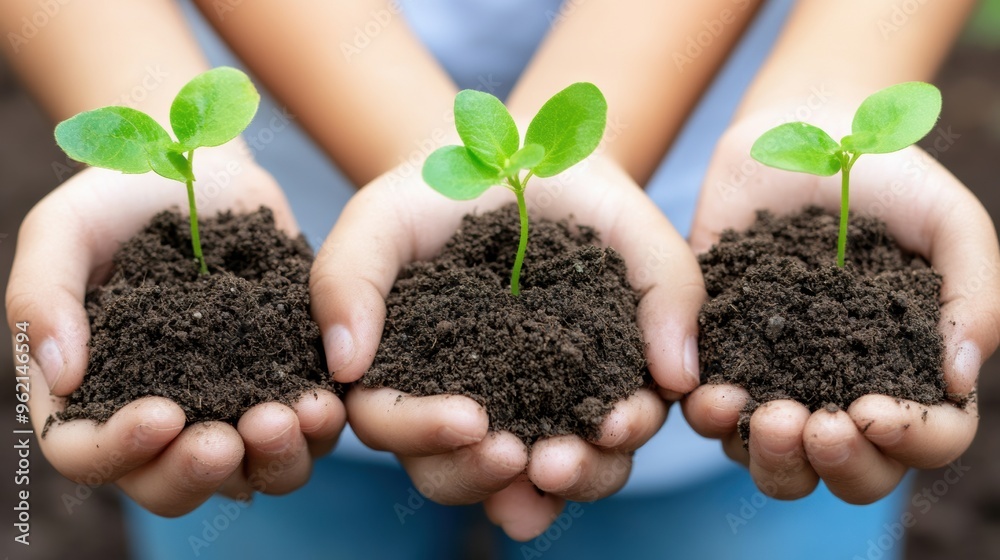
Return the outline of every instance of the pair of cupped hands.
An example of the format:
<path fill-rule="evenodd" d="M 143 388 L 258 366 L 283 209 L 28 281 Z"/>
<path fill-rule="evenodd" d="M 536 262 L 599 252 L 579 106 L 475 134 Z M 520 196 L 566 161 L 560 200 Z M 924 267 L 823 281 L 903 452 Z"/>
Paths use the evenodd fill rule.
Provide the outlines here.
<path fill-rule="evenodd" d="M 980 365 L 996 348 L 1000 334 L 1000 255 L 993 223 L 977 199 L 945 169 L 917 147 L 863 161 L 853 170 L 852 209 L 880 216 L 901 246 L 925 256 L 943 276 L 941 330 L 946 346 L 944 367 L 948 393 L 956 400 L 973 395 L 965 409 L 948 404 L 925 407 L 874 394 L 860 398 L 845 411 L 812 413 L 794 401 L 767 402 L 752 415 L 748 449 L 737 434 L 737 421 L 748 394 L 735 386 L 700 385 L 697 350 L 698 313 L 706 295 L 695 254 L 707 250 L 723 229 L 749 227 L 759 208 L 787 214 L 812 203 L 835 212 L 841 195 L 836 179 L 784 172 L 759 165 L 748 156 L 754 139 L 777 122 L 777 113 L 761 112 L 738 119 L 720 140 L 706 176 L 689 245 L 620 166 L 600 153 L 558 177 L 534 180 L 526 194 L 534 219 L 572 217 L 601 231 L 602 242 L 623 254 L 633 286 L 642 295 L 637 316 L 655 389 L 643 389 L 614 407 L 594 442 L 569 435 L 540 440 L 529 449 L 513 434 L 490 432 L 487 412 L 471 399 L 457 396 L 412 397 L 391 389 L 351 388 L 343 402 L 326 390 L 305 396 L 291 407 L 271 402 L 251 408 L 235 426 L 213 421 L 186 426 L 183 411 L 170 400 L 151 396 L 128 405 L 103 424 L 80 420 L 53 426 L 39 443 L 47 459 L 66 477 L 87 484 L 113 482 L 144 508 L 167 517 L 185 514 L 216 493 L 247 500 L 256 492 L 283 495 L 307 483 L 314 459 L 330 452 L 348 419 L 359 438 L 371 448 L 393 452 L 420 491 L 439 504 L 483 503 L 489 518 L 514 539 L 528 540 L 546 529 L 568 500 L 592 501 L 619 491 L 628 478 L 633 455 L 664 423 L 671 403 L 679 400 L 688 423 L 703 436 L 720 439 L 727 455 L 746 465 L 758 486 L 769 496 L 790 500 L 810 494 L 822 478 L 832 493 L 851 503 L 869 503 L 890 493 L 910 467 L 933 468 L 953 461 L 969 446 L 979 422 L 974 394 Z M 89 325 L 83 302 L 87 286 L 106 280 L 114 251 L 161 209 L 184 204 L 184 190 L 153 174 L 137 176 L 92 168 L 79 173 L 37 204 L 22 224 L 7 294 L 8 324 L 29 321 L 33 352 L 30 399 L 32 421 L 37 431 L 84 378 L 88 357 Z M 349 202 L 319 253 L 311 275 L 312 311 L 321 328 L 330 369 L 338 382 L 358 381 L 375 357 L 385 316 L 384 300 L 401 268 L 411 261 L 432 258 L 454 232 L 464 214 L 492 209 L 513 201 L 505 189 L 493 189 L 478 200 L 458 204 L 426 187 L 417 169 L 398 168 L 367 185 Z M 221 170 L 232 175 L 230 184 L 199 204 L 204 216 L 229 208 L 242 212 L 270 206 L 280 229 L 297 235 L 296 222 L 277 182 L 248 157 L 239 142 L 202 153 L 195 170 L 200 178 Z"/>

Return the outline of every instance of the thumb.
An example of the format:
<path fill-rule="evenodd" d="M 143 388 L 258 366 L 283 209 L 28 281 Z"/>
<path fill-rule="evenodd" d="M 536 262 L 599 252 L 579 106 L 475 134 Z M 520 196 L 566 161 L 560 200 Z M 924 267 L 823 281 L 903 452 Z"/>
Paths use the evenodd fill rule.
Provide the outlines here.
<path fill-rule="evenodd" d="M 645 342 L 650 374 L 658 386 L 672 393 L 685 394 L 694 390 L 700 383 L 698 352 L 698 315 L 706 295 L 700 267 L 688 244 L 646 194 L 619 170 L 606 170 L 607 174 L 622 173 L 615 183 L 617 196 L 607 196 L 602 199 L 602 210 L 614 216 L 607 241 L 619 251 L 628 266 L 630 283 L 642 295 L 637 311 L 637 320 Z"/>
<path fill-rule="evenodd" d="M 60 396 L 68 395 L 79 386 L 86 371 L 88 359 L 89 321 L 84 306 L 85 291 L 90 273 L 92 257 L 78 219 L 70 212 L 43 201 L 30 212 L 23 222 L 19 231 L 16 251 L 6 294 L 7 321 L 12 333 L 20 332 L 16 325 L 26 322 L 32 358 L 41 370 L 51 393 Z M 59 224 L 57 230 L 51 224 Z"/>
<path fill-rule="evenodd" d="M 964 397 L 974 390 L 981 365 L 996 349 L 1000 340 L 1000 251 L 995 228 L 990 217 L 979 201 L 967 190 L 963 188 L 956 192 L 952 212 L 942 212 L 940 221 L 931 224 L 933 237 L 931 256 L 932 265 L 943 275 L 941 294 L 941 327 L 945 345 L 944 368 L 949 396 Z"/>
<path fill-rule="evenodd" d="M 401 247 L 406 235 L 399 220 L 386 219 L 385 212 L 395 206 L 375 185 L 360 190 L 347 205 L 320 250 L 310 273 L 310 296 L 313 316 L 321 328 L 328 366 L 336 381 L 346 383 L 358 380 L 372 363 L 380 341 L 386 313 L 385 300 L 402 265 L 410 260 L 410 254 Z"/>

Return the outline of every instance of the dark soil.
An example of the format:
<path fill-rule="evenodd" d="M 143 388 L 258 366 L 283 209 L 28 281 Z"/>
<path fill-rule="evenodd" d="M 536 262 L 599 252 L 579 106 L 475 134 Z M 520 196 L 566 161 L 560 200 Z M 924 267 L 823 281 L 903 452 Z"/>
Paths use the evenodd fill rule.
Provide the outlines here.
<path fill-rule="evenodd" d="M 87 292 L 86 305 L 91 323 L 90 361 L 83 385 L 68 397 L 66 410 L 55 417 L 59 422 L 85 418 L 102 422 L 131 401 L 151 395 L 169 398 L 182 406 L 188 423 L 215 419 L 235 425 L 243 413 L 259 403 L 275 401 L 292 404 L 302 393 L 319 388 L 334 389 L 325 365 L 319 327 L 310 319 L 308 277 L 313 255 L 304 238 L 292 239 L 275 229 L 271 211 L 263 207 L 253 214 L 235 216 L 228 212 L 200 222 L 202 244 L 211 274 L 201 277 L 192 255 L 188 219 L 175 212 L 162 212 L 117 252 L 110 282 Z"/>
<path fill-rule="evenodd" d="M 568 222 L 532 221 L 519 296 L 510 295 L 509 279 L 519 237 L 517 206 L 512 205 L 478 216 L 466 216 L 454 237 L 434 261 L 413 263 L 401 273 L 387 299 L 388 316 L 383 337 L 373 365 L 362 381 L 366 387 L 391 387 L 416 395 L 456 394 L 469 396 L 487 409 L 492 430 L 512 432 L 529 444 L 542 437 L 571 434 L 597 439 L 602 419 L 616 401 L 627 397 L 649 382 L 641 336 L 635 321 L 638 296 L 627 282 L 625 263 L 616 251 L 595 246 L 599 239 L 594 229 Z"/>
<path fill-rule="evenodd" d="M 938 331 L 940 276 L 921 258 L 900 249 L 879 220 L 852 215 L 849 231 L 846 268 L 838 268 L 835 263 L 838 218 L 813 207 L 791 216 L 777 218 L 762 210 L 755 224 L 746 232 L 725 231 L 719 243 L 699 258 L 710 300 L 701 310 L 699 352 L 703 382 L 736 384 L 747 389 L 751 397 L 740 425 L 745 442 L 749 436 L 749 416 L 760 404 L 777 399 L 795 399 L 811 410 L 845 408 L 865 394 L 882 394 L 926 404 L 938 403 L 946 398 L 942 366 L 943 342 Z"/>

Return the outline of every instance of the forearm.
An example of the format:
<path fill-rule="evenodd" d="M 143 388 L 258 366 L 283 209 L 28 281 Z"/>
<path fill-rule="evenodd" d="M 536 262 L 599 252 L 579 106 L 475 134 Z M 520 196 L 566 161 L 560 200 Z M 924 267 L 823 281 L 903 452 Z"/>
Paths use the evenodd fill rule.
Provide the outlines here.
<path fill-rule="evenodd" d="M 208 19 L 274 95 L 300 117 L 300 124 L 359 186 L 398 164 L 416 149 L 425 152 L 453 127 L 447 118 L 457 88 L 407 26 L 396 2 L 377 0 L 320 3 L 297 0 L 282 2 L 245 2 L 230 8 L 213 0 L 195 0 Z"/>
<path fill-rule="evenodd" d="M 173 0 L 103 0 L 99 2 L 39 2 L 35 0 L 3 0 L 0 4 L 0 25 L 5 38 L 3 51 L 22 80 L 54 120 L 62 120 L 82 111 L 108 105 L 128 105 L 145 111 L 162 123 L 168 122 L 170 102 L 183 84 L 209 67 Z"/>
<path fill-rule="evenodd" d="M 855 107 L 868 95 L 889 85 L 906 81 L 931 79 L 950 47 L 974 4 L 975 0 L 959 0 L 901 3 L 896 0 L 838 0 L 834 1 L 800 1 L 791 15 L 773 51 L 744 98 L 738 114 L 743 114 L 768 106 L 801 104 L 816 91 L 825 90 L 824 97 L 833 98 L 837 106 Z"/>
<path fill-rule="evenodd" d="M 621 2 L 565 2 L 564 17 L 551 32 L 519 82 L 510 99 L 511 111 L 518 117 L 529 117 L 553 94 L 572 82 L 587 81 L 595 83 L 605 94 L 610 109 L 606 154 L 619 163 L 640 185 L 646 182 L 679 130 L 690 111 L 742 33 L 759 4 L 759 0 L 708 0 L 700 2 L 668 2 L 645 0 L 630 0 Z"/>

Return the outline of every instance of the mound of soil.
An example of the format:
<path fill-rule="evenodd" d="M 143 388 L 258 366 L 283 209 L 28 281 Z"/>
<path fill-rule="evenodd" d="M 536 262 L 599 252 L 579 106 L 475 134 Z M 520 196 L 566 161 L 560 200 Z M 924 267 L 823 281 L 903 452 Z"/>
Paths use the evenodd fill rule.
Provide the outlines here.
<path fill-rule="evenodd" d="M 275 229 L 271 211 L 263 207 L 255 213 L 237 216 L 227 212 L 200 222 L 202 244 L 211 275 L 200 276 L 192 253 L 188 220 L 175 212 L 162 212 L 117 252 L 110 282 L 87 292 L 86 305 L 91 323 L 90 359 L 87 374 L 80 388 L 68 397 L 65 411 L 54 416 L 58 422 L 84 418 L 102 422 L 131 401 L 148 396 L 167 397 L 182 406 L 188 423 L 209 420 L 225 421 L 235 425 L 243 413 L 259 403 L 275 401 L 292 404 L 302 393 L 319 388 L 335 390 L 326 368 L 320 332 L 310 315 L 308 277 L 313 255 L 304 238 L 292 239 Z"/>
<path fill-rule="evenodd" d="M 794 399 L 814 411 L 824 407 L 845 409 L 856 399 L 867 394 L 882 394 L 926 404 L 938 403 L 946 398 L 942 366 L 943 342 L 937 328 L 940 317 L 939 298 L 941 278 L 921 257 L 903 251 L 887 233 L 884 222 L 861 216 L 851 216 L 845 268 L 835 266 L 838 219 L 813 206 L 797 214 L 778 218 L 765 211 L 758 212 L 756 223 L 746 232 L 725 231 L 718 244 L 699 258 L 709 297 L 700 314 L 699 355 L 703 382 L 736 384 L 746 389 L 751 397 L 739 426 L 745 441 L 749 438 L 749 416 L 760 404 L 777 399 Z"/>
<path fill-rule="evenodd" d="M 466 217 L 441 254 L 431 261 L 412 263 L 401 273 L 387 299 L 388 314 L 384 334 L 372 367 L 361 380 L 366 387 L 390 387 L 416 395 L 456 394 L 469 396 L 487 409 L 492 430 L 512 432 L 529 444 L 542 437 L 573 434 L 586 438 L 598 438 L 601 421 L 614 404 L 649 383 L 643 344 L 636 322 L 637 295 L 627 282 L 625 263 L 616 251 L 597 247 L 598 235 L 592 228 L 567 222 L 533 221 L 521 281 L 521 295 L 510 295 L 509 280 L 519 238 L 518 207 L 511 205 L 493 212 Z"/>

